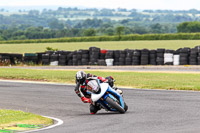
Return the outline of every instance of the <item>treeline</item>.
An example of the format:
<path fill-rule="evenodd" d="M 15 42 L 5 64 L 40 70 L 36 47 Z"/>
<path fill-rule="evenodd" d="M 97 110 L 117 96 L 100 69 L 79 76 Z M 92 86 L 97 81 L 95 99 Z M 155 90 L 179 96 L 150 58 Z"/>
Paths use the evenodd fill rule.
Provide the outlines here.
<path fill-rule="evenodd" d="M 184 22 L 178 25 L 177 27 L 177 31 L 180 32 L 185 33 L 189 33 L 200 32 L 200 22 L 199 21 L 195 21 L 193 22 Z"/>
<path fill-rule="evenodd" d="M 165 32 L 162 31 L 169 31 L 170 29 L 170 25 L 153 24 L 149 27 L 143 27 L 137 26 L 131 27 L 125 26 L 127 27 L 122 26 L 114 27 L 112 25 L 106 24 L 101 24 L 97 23 L 101 20 L 86 20 L 81 24 L 83 25 L 87 25 L 86 28 L 82 28 L 78 27 L 74 28 L 67 28 L 61 29 L 59 27 L 59 23 L 58 25 L 54 24 L 58 27 L 56 28 L 46 28 L 39 26 L 41 27 L 27 27 L 26 25 L 22 25 L 19 27 L 11 27 L 7 29 L 0 29 L 0 39 L 1 41 L 6 40 L 17 40 L 36 39 L 44 39 L 55 38 L 70 37 L 74 37 L 93 36 L 107 36 L 105 35 L 112 36 L 118 34 L 117 31 L 118 27 L 123 27 L 123 28 L 120 34 L 124 35 L 131 34 L 138 34 L 157 33 L 165 33 Z M 102 25 L 98 28 L 94 27 L 98 25 Z M 172 32 L 167 32 L 167 33 L 171 33 Z"/>
<path fill-rule="evenodd" d="M 176 33 L 174 34 L 146 34 L 142 35 L 136 34 L 127 35 L 115 36 L 100 36 L 82 37 L 61 38 L 51 39 L 39 39 L 21 40 L 16 40 L 4 41 L 0 41 L 0 44 L 12 44 L 29 43 L 46 43 L 63 42 L 87 42 L 104 41 L 126 41 L 143 40 L 199 40 L 200 38 L 200 33 Z"/>
<path fill-rule="evenodd" d="M 0 41 L 18 40 L 39 39 L 50 39 L 55 38 L 74 37 L 97 36 L 112 36 L 119 35 L 118 27 L 123 27 L 121 31 L 120 30 L 120 35 L 139 34 L 160 34 L 169 33 L 186 32 L 190 33 L 195 32 L 200 32 L 200 23 L 199 25 L 200 16 L 199 18 L 200 11 L 193 9 L 186 11 L 156 10 L 147 10 L 139 11 L 135 9 L 128 10 L 120 8 L 116 10 L 112 9 L 96 9 L 94 8 L 90 9 L 64 8 L 60 7 L 56 10 L 44 9 L 42 11 L 36 10 L 32 10 L 26 11 L 20 10 L 16 13 L 11 13 L 8 15 L 6 10 L 2 9 L 0 11 Z"/>
<path fill-rule="evenodd" d="M 79 37 L 83 38 L 89 36 L 96 36 L 97 40 L 101 41 L 102 36 L 107 38 L 111 38 L 115 35 L 119 36 L 120 40 L 126 40 L 125 38 L 127 38 L 127 40 L 134 40 L 129 38 L 129 35 L 134 38 L 137 37 L 135 38 L 139 37 L 135 35 L 134 36 L 129 34 L 144 34 L 144 30 L 143 28 L 139 29 L 140 28 L 136 29 L 134 26 L 131 30 L 131 28 L 122 26 L 119 26 L 115 28 L 114 27 L 110 28 L 102 28 L 98 29 L 92 28 L 85 29 L 77 28 L 73 28 L 60 30 L 56 30 L 42 27 L 29 27 L 24 30 L 22 30 L 18 28 L 12 28 L 5 30 L 0 30 L 0 41 L 18 40 L 39 39 L 50 39 L 54 38 L 75 37 Z M 162 40 L 164 36 L 164 40 L 179 39 L 199 39 L 195 36 L 198 36 L 198 34 L 190 34 L 192 35 L 187 34 L 163 34 L 159 35 L 155 34 L 150 34 L 146 35 L 140 35 L 138 40 L 147 40 L 145 39 L 150 37 L 148 36 L 152 36 L 152 40 Z M 180 23 L 177 27 L 177 29 L 178 33 L 193 33 L 200 32 L 200 22 L 195 21 L 193 22 L 186 22 Z M 149 33 L 162 33 L 164 32 L 159 32 L 163 29 L 162 25 L 158 24 L 153 24 L 149 30 L 152 31 Z M 187 38 L 183 38 L 178 35 L 185 35 L 189 36 Z M 122 35 L 126 35 L 121 38 L 120 38 Z M 170 35 L 170 36 L 166 38 L 166 36 Z M 73 40 L 75 39 L 71 39 L 69 40 Z"/>
<path fill-rule="evenodd" d="M 136 32 L 133 32 L 139 34 L 152 33 L 157 33 L 156 31 L 152 32 L 151 29 L 152 25 L 159 24 L 163 27 L 158 31 L 161 33 L 176 33 L 176 27 L 177 23 L 188 21 L 199 21 L 200 19 L 199 15 L 199 11 L 194 9 L 186 11 L 157 10 L 147 10 L 139 11 L 135 9 L 128 10 L 120 8 L 116 10 L 114 9 L 96 9 L 94 8 L 90 9 L 64 8 L 60 7 L 56 10 L 48 9 L 43 9 L 42 11 L 36 10 L 31 10 L 27 11 L 19 10 L 18 12 L 12 13 L 7 14 L 6 9 L 1 9 L 0 14 L 0 29 L 8 29 L 11 27 L 19 28 L 23 30 L 28 27 L 39 27 L 39 26 L 51 29 L 57 29 L 61 30 L 65 29 L 74 28 L 84 29 L 89 28 L 101 29 L 103 28 L 109 31 L 114 27 L 115 28 L 120 25 L 121 26 L 127 27 L 131 29 L 134 27 Z"/>
<path fill-rule="evenodd" d="M 135 34 L 160 33 L 165 33 L 161 30 L 168 28 L 164 25 L 163 25 L 156 23 L 158 24 L 152 24 L 150 28 L 134 27 L 131 28 L 129 27 L 120 26 L 116 27 L 106 27 L 108 28 L 103 27 L 95 29 L 96 28 L 88 28 L 84 29 L 80 28 L 58 29 L 52 29 L 41 27 L 30 27 L 26 28 L 23 30 L 19 28 L 12 28 L 1 30 L 0 31 L 0 41 L 17 40 L 37 39 L 50 39 L 55 38 L 72 37 L 76 37 L 95 36 L 112 36 L 117 35 L 119 36 L 124 35 Z M 192 22 L 186 22 L 180 23 L 177 27 L 178 34 L 179 33 L 193 33 L 200 32 L 200 22 L 196 21 Z M 192 34 L 189 38 L 194 39 L 193 35 Z M 92 23 L 91 23 L 87 21 L 90 26 L 92 26 Z"/>

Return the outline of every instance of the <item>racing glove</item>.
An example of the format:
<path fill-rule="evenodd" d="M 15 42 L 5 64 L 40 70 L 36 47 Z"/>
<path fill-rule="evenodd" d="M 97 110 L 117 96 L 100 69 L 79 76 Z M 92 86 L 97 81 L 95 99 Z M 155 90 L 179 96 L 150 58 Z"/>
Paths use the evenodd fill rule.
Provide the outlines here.
<path fill-rule="evenodd" d="M 81 96 L 81 100 L 85 103 L 91 103 L 91 102 L 90 98 L 82 97 Z"/>

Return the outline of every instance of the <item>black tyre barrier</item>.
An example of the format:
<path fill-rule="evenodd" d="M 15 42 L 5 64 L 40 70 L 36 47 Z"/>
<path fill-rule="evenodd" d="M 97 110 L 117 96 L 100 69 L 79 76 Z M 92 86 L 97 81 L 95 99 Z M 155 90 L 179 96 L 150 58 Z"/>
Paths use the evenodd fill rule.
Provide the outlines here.
<path fill-rule="evenodd" d="M 181 49 L 180 50 L 180 65 L 188 65 L 189 63 L 190 49 L 191 48 L 183 48 Z"/>
<path fill-rule="evenodd" d="M 165 49 L 157 49 L 157 54 L 156 61 L 157 65 L 164 65 L 164 57 Z"/>
<path fill-rule="evenodd" d="M 132 65 L 140 65 L 141 51 L 139 50 L 134 50 L 133 52 L 132 61 Z"/>
<path fill-rule="evenodd" d="M 141 52 L 141 63 L 139 64 L 144 65 L 148 65 L 149 63 L 149 50 L 147 49 L 142 49 Z"/>
<path fill-rule="evenodd" d="M 59 56 L 59 60 L 58 65 L 64 66 L 67 65 L 67 55 L 60 54 L 62 55 Z"/>
<path fill-rule="evenodd" d="M 192 48 L 190 52 L 189 60 L 189 64 L 192 65 L 197 65 L 198 63 L 197 59 L 198 55 L 198 49 L 194 48 Z"/>
<path fill-rule="evenodd" d="M 79 49 L 81 50 L 75 51 L 48 51 L 41 53 L 25 53 L 24 55 L 20 54 L 18 54 L 0 53 L 0 65 L 15 65 L 23 63 L 33 65 L 31 64 L 53 65 L 59 65 L 64 66 L 68 65 L 70 66 L 75 65 L 73 66 L 80 65 L 95 65 L 106 66 L 106 59 L 114 59 L 112 64 L 116 66 L 121 65 L 176 65 L 200 65 L 200 46 L 195 46 L 197 47 L 191 48 L 186 47 L 175 50 L 173 50 L 160 48 L 155 50 L 144 49 L 138 50 L 139 49 L 131 50 L 133 49 L 117 50 L 102 50 L 99 48 L 95 47 L 91 47 L 87 50 Z"/>
<path fill-rule="evenodd" d="M 157 56 L 157 51 L 155 50 L 150 50 L 150 56 L 149 54 L 150 59 L 150 63 L 149 61 L 150 65 L 156 65 L 157 64 L 156 60 Z"/>
<path fill-rule="evenodd" d="M 38 55 L 39 54 L 34 53 L 25 53 L 24 56 L 24 63 L 27 64 L 38 64 L 39 63 L 38 60 L 39 62 Z"/>

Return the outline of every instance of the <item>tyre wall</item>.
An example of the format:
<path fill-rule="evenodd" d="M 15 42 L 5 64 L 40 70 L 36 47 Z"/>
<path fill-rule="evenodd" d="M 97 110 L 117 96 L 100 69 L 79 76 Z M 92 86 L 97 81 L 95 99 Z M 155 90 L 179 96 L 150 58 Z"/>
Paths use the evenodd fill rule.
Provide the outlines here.
<path fill-rule="evenodd" d="M 20 54 L 12 54 L 0 53 L 0 65 L 8 65 L 27 64 L 34 65 L 32 64 L 53 65 L 68 66 L 91 65 L 98 65 L 102 66 L 111 65 L 118 66 L 129 65 L 200 65 L 200 46 L 197 46 L 193 48 L 183 47 L 185 48 L 180 48 L 176 50 L 165 49 L 161 49 L 161 48 L 153 50 L 145 49 L 136 49 L 114 50 L 105 50 L 95 47 L 90 47 L 89 49 L 85 50 L 79 49 L 81 50 L 73 51 L 49 51 L 41 53 L 25 53 L 24 55 Z"/>

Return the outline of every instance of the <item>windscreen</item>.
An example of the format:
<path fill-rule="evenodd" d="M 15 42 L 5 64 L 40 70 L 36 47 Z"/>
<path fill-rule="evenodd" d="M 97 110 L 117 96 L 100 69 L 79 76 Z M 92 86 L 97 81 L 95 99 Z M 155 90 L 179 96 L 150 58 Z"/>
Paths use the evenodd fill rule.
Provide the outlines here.
<path fill-rule="evenodd" d="M 99 91 L 99 87 L 100 88 L 97 80 L 92 80 L 88 82 L 88 86 L 87 87 L 88 91 L 95 93 L 97 93 Z"/>

